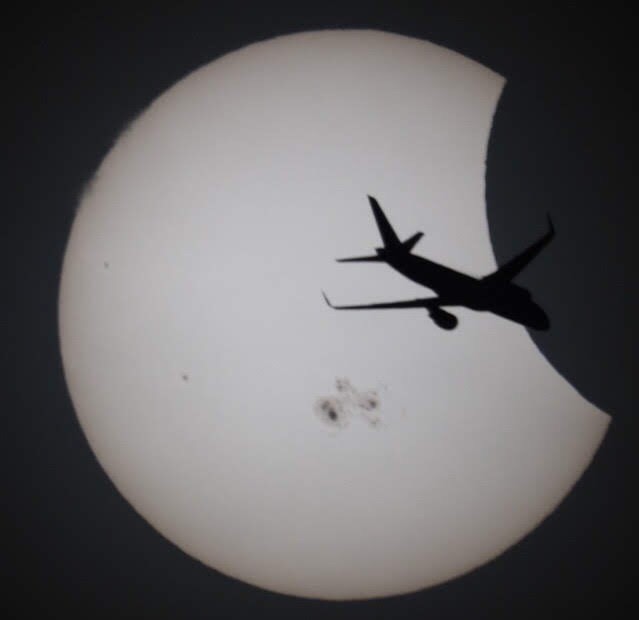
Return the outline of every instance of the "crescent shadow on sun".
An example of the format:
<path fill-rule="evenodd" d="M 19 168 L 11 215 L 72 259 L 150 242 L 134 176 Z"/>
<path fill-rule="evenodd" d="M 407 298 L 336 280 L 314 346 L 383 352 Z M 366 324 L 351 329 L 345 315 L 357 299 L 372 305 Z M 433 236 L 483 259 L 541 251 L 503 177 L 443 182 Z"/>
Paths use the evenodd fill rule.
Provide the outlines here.
<path fill-rule="evenodd" d="M 615 279 L 608 266 L 617 262 L 613 250 L 601 240 L 608 228 L 615 225 L 605 213 L 598 217 L 597 197 L 588 192 L 581 177 L 571 182 L 569 162 L 576 160 L 574 145 L 561 122 L 561 113 L 544 106 L 525 83 L 507 81 L 497 106 L 489 139 L 486 162 L 486 206 L 490 240 L 496 263 L 501 263 L 514 253 L 545 214 L 550 213 L 560 232 L 549 248 L 520 275 L 519 283 L 534 292 L 536 300 L 552 318 L 553 329 L 545 332 L 529 329 L 529 335 L 543 356 L 581 395 L 603 411 L 629 418 L 635 414 L 630 409 L 635 382 L 630 369 L 628 337 L 632 328 L 626 307 L 626 291 L 622 296 L 615 288 Z M 617 229 L 616 237 L 629 236 Z"/>

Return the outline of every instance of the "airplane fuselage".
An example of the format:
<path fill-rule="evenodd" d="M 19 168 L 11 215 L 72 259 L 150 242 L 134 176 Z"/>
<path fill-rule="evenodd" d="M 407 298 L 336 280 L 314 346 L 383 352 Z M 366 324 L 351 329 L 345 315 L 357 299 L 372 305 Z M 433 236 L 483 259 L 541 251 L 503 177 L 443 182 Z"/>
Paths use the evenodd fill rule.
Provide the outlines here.
<path fill-rule="evenodd" d="M 533 301 L 529 292 L 521 287 L 511 282 L 493 284 L 483 279 L 473 277 L 409 252 L 400 247 L 396 251 L 385 249 L 378 252 L 381 258 L 397 271 L 409 279 L 434 291 L 440 297 L 437 306 L 464 306 L 477 311 L 487 311 L 536 329 L 547 329 L 549 325 L 548 318 L 541 308 Z"/>

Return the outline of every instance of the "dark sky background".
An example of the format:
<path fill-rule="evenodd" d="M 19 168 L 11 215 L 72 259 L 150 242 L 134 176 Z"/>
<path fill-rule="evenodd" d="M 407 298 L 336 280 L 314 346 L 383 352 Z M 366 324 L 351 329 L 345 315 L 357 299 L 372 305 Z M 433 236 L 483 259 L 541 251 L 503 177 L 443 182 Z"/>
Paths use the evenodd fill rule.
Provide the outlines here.
<path fill-rule="evenodd" d="M 637 390 L 634 379 L 638 306 L 636 279 L 637 223 L 631 130 L 636 112 L 632 18 L 604 7 L 603 14 L 584 8 L 550 12 L 466 10 L 457 3 L 343 2 L 328 3 L 210 2 L 121 7 L 47 10 L 24 3 L 14 17 L 5 16 L 2 47 L 4 95 L 2 241 L 3 265 L 7 270 L 2 327 L 5 333 L 2 433 L 5 481 L 2 487 L 2 573 L 4 617 L 165 618 L 466 618 L 627 618 L 636 616 L 635 578 L 637 559 Z M 57 292 L 63 253 L 78 196 L 124 125 L 167 88 L 195 68 L 243 45 L 282 34 L 321 28 L 375 28 L 431 40 L 469 56 L 509 79 L 497 112 L 488 156 L 487 197 L 489 221 L 497 258 L 502 261 L 537 237 L 549 212 L 557 226 L 557 237 L 542 259 L 520 278 L 549 311 L 554 329 L 534 338 L 544 354 L 581 393 L 613 416 L 612 426 L 592 465 L 560 507 L 538 529 L 493 562 L 454 581 L 411 595 L 365 602 L 333 603 L 292 598 L 257 589 L 219 574 L 187 556 L 148 526 L 116 491 L 95 460 L 76 421 L 63 378 L 57 335 Z"/>

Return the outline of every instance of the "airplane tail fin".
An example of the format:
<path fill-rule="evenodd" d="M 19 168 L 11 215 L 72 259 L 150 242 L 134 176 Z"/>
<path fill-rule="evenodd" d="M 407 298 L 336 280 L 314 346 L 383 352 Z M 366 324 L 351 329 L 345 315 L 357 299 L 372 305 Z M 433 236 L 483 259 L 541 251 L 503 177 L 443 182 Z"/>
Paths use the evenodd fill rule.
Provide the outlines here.
<path fill-rule="evenodd" d="M 394 248 L 401 245 L 401 243 L 398 237 L 382 210 L 376 199 L 369 195 L 368 198 L 381 236 L 386 249 Z"/>
<path fill-rule="evenodd" d="M 418 232 L 413 235 L 404 241 L 400 241 L 398 237 L 382 210 L 376 199 L 369 195 L 368 198 L 375 217 L 378 228 L 386 249 L 402 246 L 406 251 L 410 252 L 417 243 L 423 236 L 423 232 Z"/>
<path fill-rule="evenodd" d="M 369 195 L 368 197 L 378 228 L 384 244 L 384 248 L 377 248 L 377 255 L 362 256 L 349 258 L 337 259 L 337 262 L 385 262 L 384 254 L 386 250 L 395 250 L 400 248 L 409 253 L 417 243 L 423 236 L 423 232 L 418 232 L 413 235 L 404 241 L 400 241 L 397 235 L 386 217 L 376 199 Z"/>

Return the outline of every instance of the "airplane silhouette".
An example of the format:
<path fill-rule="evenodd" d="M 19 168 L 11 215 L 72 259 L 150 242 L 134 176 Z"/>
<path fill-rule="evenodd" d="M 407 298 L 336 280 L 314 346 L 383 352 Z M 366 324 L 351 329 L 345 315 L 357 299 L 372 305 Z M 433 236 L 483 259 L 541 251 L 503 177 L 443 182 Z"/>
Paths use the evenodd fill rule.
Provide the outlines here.
<path fill-rule="evenodd" d="M 425 308 L 436 325 L 445 330 L 451 330 L 458 326 L 458 317 L 442 308 L 447 307 L 462 306 L 478 311 L 487 311 L 535 330 L 547 330 L 551 324 L 545 312 L 532 299 L 531 292 L 511 282 L 538 254 L 554 236 L 554 228 L 548 215 L 548 232 L 536 242 L 492 273 L 481 278 L 472 277 L 414 254 L 411 251 L 424 234 L 419 231 L 404 241 L 400 241 L 375 198 L 368 197 L 384 246 L 376 249 L 376 255 L 340 259 L 336 262 L 384 262 L 411 280 L 434 291 L 437 296 L 403 301 L 357 305 L 333 305 L 322 290 L 323 297 L 331 308 L 342 310 L 412 308 Z"/>

